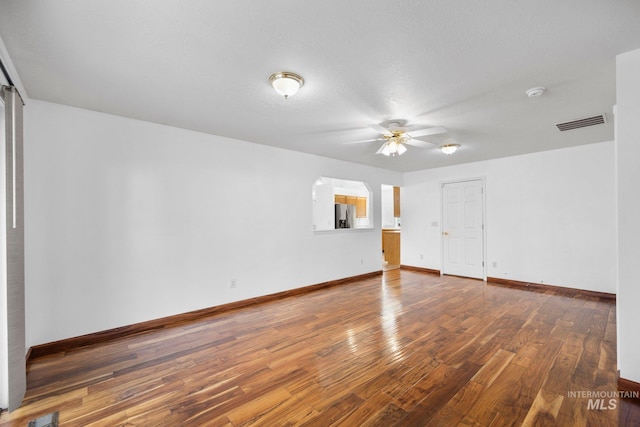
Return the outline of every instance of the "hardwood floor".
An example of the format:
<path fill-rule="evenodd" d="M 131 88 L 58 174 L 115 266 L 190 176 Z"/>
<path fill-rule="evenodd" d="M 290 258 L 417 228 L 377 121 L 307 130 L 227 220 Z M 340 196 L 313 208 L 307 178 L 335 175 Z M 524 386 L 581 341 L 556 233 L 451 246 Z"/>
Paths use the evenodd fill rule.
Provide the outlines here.
<path fill-rule="evenodd" d="M 639 421 L 634 403 L 618 401 L 615 409 L 594 409 L 588 398 L 572 397 L 570 391 L 616 391 L 616 351 L 615 302 L 594 298 L 572 297 L 493 286 L 477 280 L 438 276 L 403 270 L 392 270 L 374 278 L 224 313 L 201 320 L 33 360 L 28 369 L 28 389 L 24 405 L 13 413 L 0 415 L 0 426 L 25 426 L 29 420 L 60 410 L 60 426 L 243 426 L 248 425 L 361 426 L 365 425 L 392 426 L 609 425 Z"/>

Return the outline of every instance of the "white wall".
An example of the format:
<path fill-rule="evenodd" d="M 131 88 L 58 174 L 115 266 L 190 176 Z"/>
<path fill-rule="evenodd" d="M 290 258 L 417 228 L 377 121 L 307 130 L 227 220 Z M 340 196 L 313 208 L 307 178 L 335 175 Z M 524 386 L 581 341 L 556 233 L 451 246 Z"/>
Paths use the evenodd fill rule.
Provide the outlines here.
<path fill-rule="evenodd" d="M 381 182 L 401 185 L 402 175 L 390 171 L 159 125 L 39 101 L 31 100 L 25 109 L 25 137 L 27 340 L 29 346 L 327 281 L 380 270 L 380 222 L 377 218 L 374 229 L 313 233 L 311 188 L 318 175 L 366 181 L 373 190 L 374 208 L 379 213 Z M 231 278 L 237 279 L 237 288 L 230 289 Z"/>
<path fill-rule="evenodd" d="M 313 213 L 313 230 L 335 230 L 335 210 L 334 206 L 335 200 L 334 195 L 333 182 L 333 178 L 322 177 L 321 179 L 322 185 L 313 185 L 313 205 L 312 209 Z"/>
<path fill-rule="evenodd" d="M 618 296 L 617 300 L 618 354 L 618 367 L 622 378 L 640 382 L 640 340 L 638 340 L 638 325 L 640 325 L 640 292 L 638 264 L 640 260 L 640 191 L 638 187 L 640 180 L 640 81 L 640 49 L 617 56 L 617 85 L 616 146 L 618 206 Z"/>
<path fill-rule="evenodd" d="M 441 270 L 441 215 L 440 182 L 446 180 L 486 177 L 486 194 L 487 276 L 606 292 L 615 293 L 615 235 L 614 148 L 612 142 L 607 142 L 545 152 L 409 173 L 405 175 L 402 191 L 402 264 Z"/>
<path fill-rule="evenodd" d="M 393 186 L 387 185 L 382 185 L 381 192 L 381 208 L 382 228 L 395 228 L 394 207 L 394 201 Z"/>

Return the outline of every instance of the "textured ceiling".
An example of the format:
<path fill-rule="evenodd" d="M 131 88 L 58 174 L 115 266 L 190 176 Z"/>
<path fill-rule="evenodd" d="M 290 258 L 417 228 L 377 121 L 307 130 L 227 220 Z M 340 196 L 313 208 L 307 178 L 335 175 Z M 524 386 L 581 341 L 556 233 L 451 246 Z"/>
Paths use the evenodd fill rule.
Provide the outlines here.
<path fill-rule="evenodd" d="M 560 133 L 554 124 L 607 112 L 610 119 L 615 99 L 615 55 L 640 47 L 640 2 L 625 0 L 548 0 L 530 1 L 498 0 L 473 1 L 464 0 L 268 1 L 150 0 L 3 0 L 0 4 L 0 33 L 29 97 L 149 121 L 400 171 L 421 169 L 603 141 L 613 140 L 612 119 L 606 124 Z M 445 126 L 449 134 L 421 138 L 436 143 L 432 148 L 410 148 L 404 156 L 392 158 L 374 154 L 380 142 L 349 144 L 379 136 L 368 126 L 396 118 L 406 119 L 412 127 Z M 300 73 L 307 81 L 299 93 L 287 100 L 274 94 L 267 77 L 276 70 Z M 461 144 L 461 149 L 452 156 L 445 156 L 434 147 L 449 142 Z M 535 86 L 546 86 L 546 95 L 528 99 L 524 91 Z"/>

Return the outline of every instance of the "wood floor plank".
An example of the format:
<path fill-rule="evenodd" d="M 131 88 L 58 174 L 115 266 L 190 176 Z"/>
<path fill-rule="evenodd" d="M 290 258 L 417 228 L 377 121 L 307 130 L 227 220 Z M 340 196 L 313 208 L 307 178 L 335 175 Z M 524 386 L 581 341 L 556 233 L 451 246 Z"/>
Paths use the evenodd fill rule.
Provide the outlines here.
<path fill-rule="evenodd" d="M 292 398 L 291 394 L 282 388 L 275 388 L 265 393 L 257 395 L 247 395 L 236 405 L 231 406 L 226 411 L 226 415 L 234 425 L 249 425 L 255 423 L 271 411 L 279 407 Z M 194 417 L 191 421 L 195 423 L 199 420 Z"/>
<path fill-rule="evenodd" d="M 490 425 L 498 412 L 504 410 L 507 401 L 517 395 L 517 390 L 521 383 L 520 379 L 525 373 L 527 369 L 515 364 L 510 363 L 495 380 L 490 387 L 486 388 L 483 394 L 467 412 L 464 419 L 466 423 L 485 425 Z"/>
<path fill-rule="evenodd" d="M 620 399 L 619 404 L 619 426 L 636 426 L 640 425 L 640 402 L 637 401 L 637 399 Z"/>
<path fill-rule="evenodd" d="M 363 405 L 364 400 L 354 394 L 350 394 L 345 397 L 337 400 L 332 401 L 330 405 L 324 410 L 313 418 L 301 424 L 303 427 L 324 427 L 336 425 L 340 420 L 345 419 L 354 411 Z M 311 402 L 311 399 L 305 399 L 305 395 L 300 395 L 296 395 L 299 399 Z"/>
<path fill-rule="evenodd" d="M 464 415 L 479 399 L 485 388 L 472 380 L 466 383 L 452 398 L 429 419 L 426 425 L 431 426 L 450 426 L 457 425 L 464 420 Z"/>
<path fill-rule="evenodd" d="M 335 426 L 386 426 L 395 424 L 406 415 L 406 412 L 393 403 L 388 395 L 380 392 L 371 397 L 347 416 L 336 423 Z"/>
<path fill-rule="evenodd" d="M 480 368 L 478 365 L 468 362 L 457 368 L 453 368 L 445 374 L 443 381 L 439 382 L 434 382 L 432 386 L 426 390 L 429 390 L 425 398 L 420 401 L 401 421 L 403 426 L 415 426 L 424 425 L 425 421 L 430 419 L 451 400 L 470 379 L 477 373 Z"/>
<path fill-rule="evenodd" d="M 28 365 L 28 390 L 22 407 L 10 414 L 0 413 L 0 427 L 23 426 L 30 420 L 57 410 L 63 426 L 255 426 L 259 425 L 348 426 L 505 425 L 616 425 L 633 425 L 640 417 L 640 404 L 619 401 L 619 409 L 596 410 L 588 399 L 571 397 L 568 392 L 582 390 L 615 391 L 617 383 L 615 301 L 594 297 L 557 295 L 555 291 L 515 289 L 474 280 L 398 269 L 362 280 L 200 318 L 117 339 L 37 358 Z"/>
<path fill-rule="evenodd" d="M 577 364 L 577 357 L 572 355 L 566 355 L 559 353 L 556 357 L 542 386 L 546 391 L 553 392 L 559 395 L 566 395 L 567 392 L 571 384 L 571 377 L 567 376 L 566 373 L 574 372 Z"/>
<path fill-rule="evenodd" d="M 486 364 L 482 366 L 478 372 L 470 379 L 484 387 L 489 387 L 502 372 L 505 367 L 509 364 L 515 355 L 509 351 L 498 349 L 498 351 L 490 358 Z"/>
<path fill-rule="evenodd" d="M 548 425 L 549 426 L 554 426 L 558 425 L 557 417 L 564 398 L 562 394 L 557 394 L 541 389 L 535 399 L 522 424 L 523 427 Z"/>
<path fill-rule="evenodd" d="M 408 387 L 406 387 L 400 395 L 394 396 L 400 404 L 401 408 L 410 413 L 414 410 L 423 399 L 432 391 L 440 386 L 445 382 L 447 375 L 451 374 L 455 368 L 449 366 L 441 363 L 434 369 L 429 371 L 427 375 L 422 376 L 417 382 Z"/>

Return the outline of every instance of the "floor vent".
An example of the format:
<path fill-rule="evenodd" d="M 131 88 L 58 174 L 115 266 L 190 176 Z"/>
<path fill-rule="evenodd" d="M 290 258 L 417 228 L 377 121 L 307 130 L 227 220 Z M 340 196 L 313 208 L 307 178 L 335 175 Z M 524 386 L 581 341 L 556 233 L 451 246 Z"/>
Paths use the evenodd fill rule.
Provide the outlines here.
<path fill-rule="evenodd" d="M 58 411 L 51 413 L 33 420 L 29 421 L 28 427 L 58 427 L 58 418 L 59 414 Z"/>
<path fill-rule="evenodd" d="M 566 131 L 585 127 L 607 123 L 607 119 L 606 114 L 602 114 L 596 116 L 585 118 L 563 123 L 556 124 L 557 128 L 561 131 Z"/>

